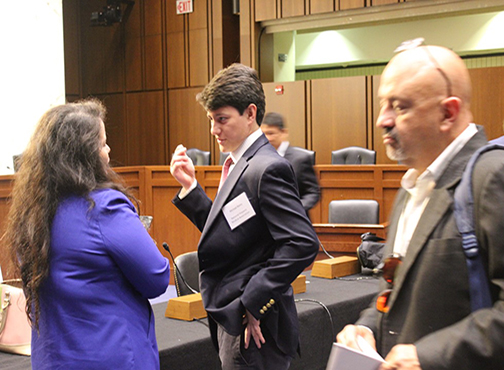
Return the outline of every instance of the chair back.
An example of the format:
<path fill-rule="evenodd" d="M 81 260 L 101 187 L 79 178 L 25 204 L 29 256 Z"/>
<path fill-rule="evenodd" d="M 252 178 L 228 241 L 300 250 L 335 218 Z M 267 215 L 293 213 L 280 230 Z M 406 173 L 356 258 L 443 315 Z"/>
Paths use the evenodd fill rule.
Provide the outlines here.
<path fill-rule="evenodd" d="M 334 200 L 329 203 L 329 223 L 348 224 L 379 224 L 379 203 L 375 200 L 361 200 L 353 199 L 351 200 Z"/>
<path fill-rule="evenodd" d="M 210 152 L 208 151 L 203 151 L 199 149 L 195 148 L 190 148 L 192 149 L 188 149 L 186 153 L 188 157 L 192 160 L 193 164 L 197 166 L 203 166 L 210 165 Z"/>
<path fill-rule="evenodd" d="M 376 164 L 376 151 L 365 148 L 354 146 L 343 148 L 343 149 L 332 151 L 331 164 L 355 165 L 366 164 Z"/>
<path fill-rule="evenodd" d="M 178 296 L 182 296 L 194 293 L 189 289 L 191 288 L 199 292 L 200 291 L 199 284 L 199 263 L 198 259 L 197 252 L 188 252 L 177 256 L 175 259 L 175 272 L 174 276 L 177 293 Z M 184 278 L 187 284 L 187 286 L 184 282 Z M 183 277 L 182 279 L 181 274 Z"/>
<path fill-rule="evenodd" d="M 307 154 L 310 158 L 311 162 L 313 166 L 315 165 L 316 153 L 315 151 L 309 150 L 304 148 L 292 146 L 291 148 L 294 150 Z"/>

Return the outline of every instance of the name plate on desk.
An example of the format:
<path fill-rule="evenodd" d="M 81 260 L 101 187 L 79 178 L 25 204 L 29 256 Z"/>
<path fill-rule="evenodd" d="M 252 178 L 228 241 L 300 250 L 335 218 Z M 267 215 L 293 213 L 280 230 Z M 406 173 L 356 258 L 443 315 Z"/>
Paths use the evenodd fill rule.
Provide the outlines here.
<path fill-rule="evenodd" d="M 201 294 L 197 293 L 198 294 L 191 294 L 174 298 L 171 298 L 168 302 L 167 307 L 165 313 L 165 317 L 173 318 L 187 321 L 191 321 L 195 319 L 199 319 L 207 317 L 207 313 L 203 306 Z"/>
<path fill-rule="evenodd" d="M 330 279 L 359 273 L 361 271 L 360 264 L 357 257 L 345 256 L 341 256 L 330 259 L 320 260 L 315 262 L 312 269 L 311 274 L 312 276 Z"/>
<path fill-rule="evenodd" d="M 296 294 L 302 293 L 306 292 L 306 276 L 304 275 L 299 275 L 292 283 L 291 285 L 293 289 L 293 293 Z"/>

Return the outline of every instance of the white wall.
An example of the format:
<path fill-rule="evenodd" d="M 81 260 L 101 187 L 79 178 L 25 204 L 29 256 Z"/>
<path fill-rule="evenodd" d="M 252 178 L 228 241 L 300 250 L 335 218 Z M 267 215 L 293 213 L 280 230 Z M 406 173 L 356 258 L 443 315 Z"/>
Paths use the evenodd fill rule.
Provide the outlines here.
<path fill-rule="evenodd" d="M 504 50 L 504 12 L 490 13 L 412 21 L 392 24 L 312 33 L 297 33 L 295 42 L 296 64 L 297 69 L 343 65 L 378 63 L 387 62 L 393 55 L 394 49 L 403 41 L 423 36 L 426 44 L 435 45 L 440 45 L 450 48 L 461 55 L 494 52 Z"/>
<path fill-rule="evenodd" d="M 52 106 L 65 103 L 62 0 L 0 0 L 0 12 L 2 16 L 0 22 L 0 175 L 13 173 L 12 156 L 23 152 L 36 124 L 43 113 Z"/>
<path fill-rule="evenodd" d="M 274 40 L 274 47 L 273 51 L 274 59 L 273 63 L 275 80 L 278 81 L 295 81 L 295 63 L 296 59 L 295 44 L 295 32 L 282 32 L 273 34 Z M 287 55 L 287 60 L 284 62 L 279 61 L 278 56 L 279 54 L 283 54 Z"/>

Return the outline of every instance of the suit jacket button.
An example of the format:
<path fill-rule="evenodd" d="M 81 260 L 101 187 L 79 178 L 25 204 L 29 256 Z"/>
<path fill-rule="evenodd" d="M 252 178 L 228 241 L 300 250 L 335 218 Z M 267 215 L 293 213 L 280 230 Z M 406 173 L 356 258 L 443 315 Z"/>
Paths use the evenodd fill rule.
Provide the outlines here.
<path fill-rule="evenodd" d="M 265 313 L 262 309 L 258 312 L 261 312 L 259 313 L 263 315 Z"/>
<path fill-rule="evenodd" d="M 272 305 L 275 304 L 275 300 L 274 299 L 270 299 L 269 303 Z"/>
<path fill-rule="evenodd" d="M 271 304 L 269 302 L 268 304 L 267 302 L 266 307 L 271 308 Z"/>
<path fill-rule="evenodd" d="M 269 309 L 265 306 L 263 306 L 262 309 L 263 311 L 267 311 Z"/>

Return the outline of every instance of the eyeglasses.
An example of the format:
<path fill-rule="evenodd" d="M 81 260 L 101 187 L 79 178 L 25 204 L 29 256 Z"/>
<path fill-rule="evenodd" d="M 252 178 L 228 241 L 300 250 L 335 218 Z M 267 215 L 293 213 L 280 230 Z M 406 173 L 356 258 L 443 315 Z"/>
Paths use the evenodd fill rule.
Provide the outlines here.
<path fill-rule="evenodd" d="M 452 85 L 450 80 L 447 75 L 436 60 L 430 51 L 428 47 L 423 47 L 422 50 L 424 50 L 428 56 L 430 61 L 434 64 L 435 69 L 441 74 L 446 83 L 447 87 L 447 96 L 450 97 L 452 96 Z M 407 50 L 411 50 L 424 45 L 424 38 L 420 37 L 402 42 L 394 51 L 395 53 L 399 53 Z"/>
<path fill-rule="evenodd" d="M 386 313 L 389 311 L 389 307 L 388 302 L 393 288 L 395 275 L 398 267 L 402 264 L 402 257 L 398 254 L 394 253 L 383 261 L 382 265 L 378 272 L 385 280 L 389 285 L 390 287 L 379 294 L 376 303 L 376 307 L 379 312 Z"/>

